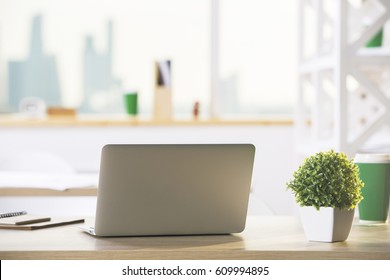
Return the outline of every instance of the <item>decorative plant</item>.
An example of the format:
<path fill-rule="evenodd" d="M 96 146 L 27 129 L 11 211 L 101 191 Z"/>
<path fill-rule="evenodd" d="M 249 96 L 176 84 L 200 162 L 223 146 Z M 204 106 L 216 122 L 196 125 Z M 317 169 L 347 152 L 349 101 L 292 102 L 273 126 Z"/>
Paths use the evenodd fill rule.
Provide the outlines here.
<path fill-rule="evenodd" d="M 343 153 L 338 153 L 332 150 L 325 152 L 320 152 L 305 159 L 303 163 L 293 175 L 293 179 L 287 183 L 287 188 L 292 190 L 296 200 L 300 206 L 314 206 L 318 211 L 320 207 L 328 207 L 344 209 L 353 209 L 363 198 L 361 194 L 361 188 L 365 185 L 360 179 L 358 166 Z"/>

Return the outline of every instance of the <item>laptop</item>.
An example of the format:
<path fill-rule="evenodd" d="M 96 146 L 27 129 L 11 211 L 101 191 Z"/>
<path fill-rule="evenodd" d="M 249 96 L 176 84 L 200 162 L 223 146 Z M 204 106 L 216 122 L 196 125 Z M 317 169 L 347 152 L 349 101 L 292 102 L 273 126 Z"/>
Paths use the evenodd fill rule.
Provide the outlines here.
<path fill-rule="evenodd" d="M 95 226 L 87 231 L 98 236 L 140 236 L 173 235 L 228 234 L 242 232 L 245 226 L 255 153 L 255 147 L 250 144 L 149 144 L 145 145 L 131 144 L 109 144 L 102 148 Z"/>

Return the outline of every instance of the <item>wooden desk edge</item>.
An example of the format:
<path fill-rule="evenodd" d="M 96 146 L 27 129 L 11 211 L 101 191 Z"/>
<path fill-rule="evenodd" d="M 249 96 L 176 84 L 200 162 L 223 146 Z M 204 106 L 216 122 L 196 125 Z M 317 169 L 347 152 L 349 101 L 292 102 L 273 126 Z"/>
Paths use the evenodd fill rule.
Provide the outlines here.
<path fill-rule="evenodd" d="M 72 188 L 64 190 L 58 190 L 42 188 L 0 188 L 0 197 L 5 197 L 18 196 L 16 197 L 25 196 L 30 196 L 28 197 L 35 196 L 97 196 L 97 188 L 93 187 L 89 187 L 87 188 Z"/>
<path fill-rule="evenodd" d="M 71 226 L 56 228 L 46 231 L 38 231 L 30 234 L 35 238 L 20 240 L 20 236 L 27 236 L 31 233 L 20 231 L 19 235 L 9 231 L 2 240 L 4 246 L 0 253 L 0 260 L 16 260 L 20 259 L 29 260 L 116 260 L 197 260 L 208 259 L 223 260 L 227 259 L 236 260 L 390 260 L 390 252 L 388 245 L 389 238 L 387 234 L 390 229 L 388 225 L 384 227 L 354 227 L 350 237 L 350 244 L 337 243 L 333 244 L 317 242 L 313 243 L 307 241 L 297 219 L 291 216 L 281 217 L 270 216 L 266 217 L 249 216 L 248 229 L 242 233 L 242 240 L 224 238 L 216 243 L 217 238 L 194 238 L 196 239 L 176 237 L 167 246 L 165 238 L 153 238 L 151 243 L 147 240 L 149 237 L 119 238 L 110 239 L 102 238 L 95 239 L 82 232 L 77 228 Z M 64 245 L 63 235 L 71 238 L 70 247 Z M 290 238 L 285 248 L 281 239 Z M 86 218 L 87 224 L 93 222 L 93 218 Z M 9 247 L 6 237 L 12 242 Z M 50 242 L 51 238 L 55 242 L 54 247 Z M 286 229 L 291 233 L 281 232 Z M 264 224 L 267 229 L 263 231 Z M 41 242 L 49 242 L 42 245 Z"/>
<path fill-rule="evenodd" d="M 343 252 L 325 251 L 245 251 L 238 250 L 228 251 L 221 250 L 213 251 L 186 251 L 180 250 L 178 251 L 164 250 L 158 252 L 154 251 L 137 251 L 115 250 L 113 251 L 58 251 L 54 252 L 48 251 L 18 251 L 10 252 L 8 251 L 0 252 L 0 259 L 3 260 L 68 260 L 200 260 L 204 259 L 215 260 L 297 260 L 390 260 L 390 252 L 365 252 L 347 251 Z"/>

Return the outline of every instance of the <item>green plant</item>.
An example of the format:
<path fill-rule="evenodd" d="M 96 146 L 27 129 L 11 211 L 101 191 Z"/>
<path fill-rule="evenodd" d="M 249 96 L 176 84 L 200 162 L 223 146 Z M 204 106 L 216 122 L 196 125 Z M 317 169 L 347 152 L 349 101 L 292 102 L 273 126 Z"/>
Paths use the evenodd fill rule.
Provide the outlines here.
<path fill-rule="evenodd" d="M 312 206 L 318 209 L 321 207 L 330 207 L 344 209 L 353 209 L 363 198 L 361 194 L 361 188 L 365 185 L 360 179 L 358 166 L 343 153 L 338 153 L 332 150 L 325 152 L 320 152 L 305 159 L 303 163 L 293 175 L 293 179 L 287 183 L 287 188 L 292 190 L 296 200 L 300 206 Z"/>

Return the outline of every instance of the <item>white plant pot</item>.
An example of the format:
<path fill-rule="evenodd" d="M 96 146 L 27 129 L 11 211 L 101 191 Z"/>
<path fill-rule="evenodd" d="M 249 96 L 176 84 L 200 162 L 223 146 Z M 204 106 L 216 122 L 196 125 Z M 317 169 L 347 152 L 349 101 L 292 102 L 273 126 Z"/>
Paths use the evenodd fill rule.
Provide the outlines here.
<path fill-rule="evenodd" d="M 341 210 L 338 208 L 322 207 L 318 210 L 311 206 L 306 206 L 304 207 L 300 207 L 300 212 L 302 224 L 307 238 L 311 241 L 329 242 L 333 242 L 344 241 L 347 239 L 351 229 L 354 216 L 354 209 L 350 210 Z"/>

